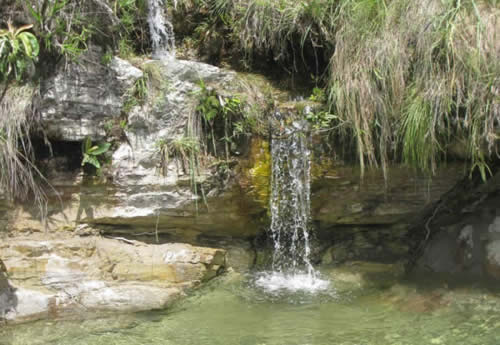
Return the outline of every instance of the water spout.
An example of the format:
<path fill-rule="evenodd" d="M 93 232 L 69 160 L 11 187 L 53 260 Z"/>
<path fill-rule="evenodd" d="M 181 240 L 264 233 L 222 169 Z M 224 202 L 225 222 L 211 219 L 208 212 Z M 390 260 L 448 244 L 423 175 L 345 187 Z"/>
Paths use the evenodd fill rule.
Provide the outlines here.
<path fill-rule="evenodd" d="M 175 38 L 172 24 L 170 22 L 166 17 L 164 12 L 164 0 L 148 0 L 148 21 L 152 45 L 152 59 L 162 59 L 175 57 Z"/>

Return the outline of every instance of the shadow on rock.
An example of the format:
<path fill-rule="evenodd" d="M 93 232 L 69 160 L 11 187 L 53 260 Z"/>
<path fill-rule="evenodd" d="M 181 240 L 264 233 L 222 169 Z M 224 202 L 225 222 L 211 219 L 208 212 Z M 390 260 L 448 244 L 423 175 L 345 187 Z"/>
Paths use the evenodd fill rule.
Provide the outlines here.
<path fill-rule="evenodd" d="M 0 325 L 2 322 L 6 322 L 6 315 L 10 312 L 14 311 L 16 309 L 18 302 L 17 297 L 15 293 L 15 287 L 11 286 L 7 278 L 5 267 L 0 260 Z"/>

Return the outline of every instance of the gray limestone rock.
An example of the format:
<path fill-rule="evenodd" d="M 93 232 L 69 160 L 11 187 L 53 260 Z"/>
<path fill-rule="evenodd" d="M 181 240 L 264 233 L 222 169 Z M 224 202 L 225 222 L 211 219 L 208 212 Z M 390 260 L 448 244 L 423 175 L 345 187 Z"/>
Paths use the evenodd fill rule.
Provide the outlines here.
<path fill-rule="evenodd" d="M 70 62 L 64 61 L 59 64 L 55 73 L 52 77 L 42 81 L 40 91 L 40 101 L 39 110 L 46 130 L 49 137 L 67 141 L 82 141 L 87 135 L 94 139 L 100 139 L 105 135 L 104 126 L 106 122 L 120 116 L 125 100 L 127 91 L 143 73 L 129 63 L 114 56 L 109 66 L 101 63 L 101 50 L 95 46 L 83 55 L 80 62 Z"/>
<path fill-rule="evenodd" d="M 193 287 L 218 275 L 225 266 L 225 250 L 191 246 L 184 244 L 149 245 L 136 241 L 121 239 L 108 239 L 90 236 L 83 238 L 75 238 L 59 235 L 57 239 L 32 236 L 28 238 L 10 238 L 0 244 L 0 248 L 7 271 L 0 273 L 0 317 L 9 322 L 19 322 L 76 313 L 97 312 L 126 312 L 164 308 L 184 294 L 186 288 Z"/>

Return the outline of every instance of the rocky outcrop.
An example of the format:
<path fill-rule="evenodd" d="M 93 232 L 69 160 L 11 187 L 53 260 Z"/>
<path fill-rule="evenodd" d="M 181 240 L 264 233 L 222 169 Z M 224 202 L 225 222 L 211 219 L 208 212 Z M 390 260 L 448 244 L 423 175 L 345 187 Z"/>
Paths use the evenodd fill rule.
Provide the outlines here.
<path fill-rule="evenodd" d="M 58 239 L 48 239 L 47 236 L 9 239 L 2 242 L 0 249 L 6 272 L 0 272 L 0 317 L 8 321 L 17 322 L 49 317 L 57 317 L 75 313 L 82 314 L 119 311 L 124 312 L 164 308 L 184 294 L 186 290 L 212 278 L 222 272 L 225 266 L 225 250 L 197 247 L 184 244 L 147 245 L 141 242 L 97 237 L 73 238 L 75 237 L 61 238 L 60 234 Z"/>
<path fill-rule="evenodd" d="M 363 179 L 359 176 L 359 168 L 333 165 L 331 168 L 319 167 L 324 169 L 313 183 L 312 210 L 315 219 L 318 223 L 319 228 L 326 229 L 330 227 L 374 225 L 380 225 L 387 226 L 395 224 L 410 224 L 425 206 L 435 202 L 455 185 L 463 175 L 459 165 L 452 165 L 439 169 L 435 176 L 423 176 L 410 169 L 399 166 L 390 167 L 388 179 L 384 181 L 384 176 L 380 170 L 367 171 Z"/>
<path fill-rule="evenodd" d="M 172 157 L 165 162 L 160 151 L 162 143 L 167 145 L 186 136 L 187 126 L 199 101 L 197 93 L 201 79 L 209 87 L 217 88 L 221 94 L 235 92 L 241 85 L 235 74 L 206 64 L 177 60 L 145 61 L 141 67 L 147 80 L 149 92 L 144 104 L 130 108 L 127 125 L 122 128 L 125 138 L 117 147 L 107 168 L 107 182 L 97 181 L 79 172 L 51 172 L 52 194 L 48 230 L 75 228 L 77 224 L 88 223 L 108 233 L 123 233 L 134 236 L 158 234 L 168 239 L 194 243 L 200 237 L 252 237 L 260 230 L 258 220 L 264 211 L 241 199 L 242 189 L 227 175 L 235 172 L 219 173 L 217 164 L 201 164 L 193 180 L 190 169 L 182 169 L 181 157 Z M 42 86 L 40 112 L 49 137 L 56 141 L 53 145 L 64 145 L 64 141 L 82 140 L 87 134 L 94 140 L 101 138 L 106 123 L 120 115 L 127 92 L 143 72 L 122 60 L 114 58 L 108 66 L 96 63 L 67 64 Z M 43 226 L 33 215 L 37 212 L 27 207 L 15 212 L 9 229 L 14 232 L 41 231 Z M 98 61 L 98 53 L 93 52 L 92 59 Z M 197 194 L 193 190 L 193 183 L 197 183 Z"/>
<path fill-rule="evenodd" d="M 434 212 L 434 217 L 427 222 L 428 230 L 421 229 L 431 234 L 430 230 L 437 232 L 427 244 L 424 251 L 417 264 L 417 270 L 479 277 L 488 277 L 494 279 L 500 279 L 500 198 L 497 193 L 500 188 L 500 174 L 498 173 L 486 183 L 479 183 L 476 187 L 467 189 L 465 194 L 460 190 L 462 197 L 445 198 L 443 202 Z"/>
<path fill-rule="evenodd" d="M 102 54 L 99 48 L 93 46 L 81 58 L 82 62 L 78 63 L 63 61 L 59 64 L 56 71 L 52 77 L 44 80 L 41 84 L 40 91 L 40 103 L 38 107 L 48 136 L 59 140 L 70 141 L 82 141 L 87 135 L 93 139 L 102 139 L 105 134 L 104 130 L 106 123 L 120 117 L 128 92 L 132 87 L 135 81 L 143 76 L 142 71 L 134 67 L 129 63 L 117 57 L 113 57 L 108 65 L 102 64 Z"/>

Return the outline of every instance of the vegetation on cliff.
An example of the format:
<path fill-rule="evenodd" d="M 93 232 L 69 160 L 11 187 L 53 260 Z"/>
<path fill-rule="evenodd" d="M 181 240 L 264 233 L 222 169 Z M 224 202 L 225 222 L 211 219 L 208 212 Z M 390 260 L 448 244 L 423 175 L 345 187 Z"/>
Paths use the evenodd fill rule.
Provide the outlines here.
<path fill-rule="evenodd" d="M 390 161 L 402 161 L 425 171 L 434 172 L 439 162 L 458 146 L 465 147 L 462 153 L 470 162 L 472 170 L 479 169 L 486 176 L 488 159 L 496 154 L 500 120 L 500 57 L 498 32 L 500 28 L 498 1 L 450 0 L 430 0 L 423 3 L 406 0 L 316 0 L 312 1 L 230 0 L 183 0 L 170 3 L 174 17 L 184 18 L 185 30 L 181 32 L 190 45 L 201 47 L 219 47 L 216 58 L 225 53 L 230 55 L 242 50 L 242 59 L 250 66 L 264 60 L 276 63 L 291 73 L 311 73 L 320 86 L 324 86 L 327 94 L 327 106 L 334 120 L 327 125 L 336 127 L 336 133 L 344 143 L 354 142 L 362 171 L 366 165 L 382 167 L 385 171 Z M 198 44 L 189 43 L 194 39 Z"/>
<path fill-rule="evenodd" d="M 403 162 L 432 173 L 440 162 L 459 151 L 461 156 L 469 161 L 471 171 L 478 170 L 486 179 L 489 160 L 497 156 L 500 121 L 500 85 L 499 2 L 495 0 L 428 0 L 421 2 L 398 0 L 167 0 L 165 4 L 166 14 L 172 18 L 181 48 L 198 49 L 201 58 L 213 63 L 236 62 L 239 67 L 268 71 L 279 68 L 289 74 L 311 80 L 316 87 L 314 97 L 324 100 L 324 108 L 321 114 L 321 126 L 332 131 L 336 140 L 356 154 L 362 170 L 367 166 L 381 167 L 385 172 L 390 162 Z M 8 41 L 1 37 L 2 81 L 11 73 L 20 80 L 26 63 L 36 62 L 37 73 L 30 73 L 32 78 L 49 74 L 52 66 L 59 61 L 74 61 L 91 45 L 102 46 L 104 53 L 103 64 L 115 53 L 124 57 L 150 54 L 147 20 L 147 2 L 143 0 L 7 0 L 0 10 L 0 36 L 7 37 L 7 31 L 17 33 Z M 219 124 L 213 123 L 217 118 L 204 119 L 208 130 L 224 129 L 223 138 L 230 137 L 227 124 L 229 116 L 218 116 Z M 227 158 L 229 150 L 227 139 L 224 150 Z M 13 29 L 6 28 L 8 21 L 13 23 Z M 13 181 L 6 174 L 2 181 Z"/>

